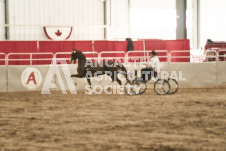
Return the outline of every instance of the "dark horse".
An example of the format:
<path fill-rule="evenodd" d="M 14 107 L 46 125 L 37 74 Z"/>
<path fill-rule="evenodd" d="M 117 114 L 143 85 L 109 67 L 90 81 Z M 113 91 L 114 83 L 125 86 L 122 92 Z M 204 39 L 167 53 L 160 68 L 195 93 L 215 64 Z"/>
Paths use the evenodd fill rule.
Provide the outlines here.
<path fill-rule="evenodd" d="M 120 85 L 122 84 L 120 80 L 118 79 L 117 74 L 120 72 L 122 72 L 125 76 L 127 80 L 128 81 L 126 68 L 120 63 L 118 63 L 111 61 L 103 61 L 99 63 L 95 63 L 89 60 L 87 60 L 83 53 L 81 51 L 74 49 L 73 50 L 71 56 L 71 63 L 74 63 L 78 58 L 78 64 L 77 73 L 79 74 L 75 74 L 71 75 L 71 77 L 86 78 L 90 86 L 90 88 L 92 87 L 91 84 L 90 78 L 95 76 L 100 75 L 106 74 L 111 77 L 112 81 L 112 82 L 116 80 Z"/>

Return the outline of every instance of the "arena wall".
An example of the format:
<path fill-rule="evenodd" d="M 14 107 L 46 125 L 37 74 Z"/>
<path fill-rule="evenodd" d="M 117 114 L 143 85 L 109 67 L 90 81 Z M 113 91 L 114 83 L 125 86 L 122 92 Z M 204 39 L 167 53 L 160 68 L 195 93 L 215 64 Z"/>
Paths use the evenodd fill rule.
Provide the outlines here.
<path fill-rule="evenodd" d="M 181 71 L 183 79 L 184 78 L 186 78 L 186 80 L 181 80 L 179 79 L 180 86 L 183 87 L 206 87 L 217 86 L 217 77 L 216 73 L 218 72 L 216 67 L 216 63 L 205 63 L 199 64 L 191 63 L 187 64 L 179 63 L 171 63 L 169 66 L 169 72 L 176 71 L 178 72 Z"/>
<path fill-rule="evenodd" d="M 7 92 L 7 80 L 6 67 L 4 66 L 0 66 L 0 74 L 1 72 L 0 79 L 0 92 Z"/>
<path fill-rule="evenodd" d="M 41 91 L 47 74 L 49 69 L 49 66 L 46 66 L 39 65 L 35 66 L 8 66 L 7 70 L 8 70 L 7 74 L 8 78 L 8 83 L 7 88 L 8 86 L 8 92 L 25 91 Z M 32 88 L 28 88 L 23 85 L 22 81 L 25 81 L 25 84 L 28 81 L 29 77 L 27 77 L 23 78 L 22 73 L 23 75 L 23 71 L 26 71 L 24 70 L 30 67 L 32 67 L 38 69 L 40 71 L 42 78 L 36 76 L 36 80 L 37 84 L 39 79 L 40 81 L 40 85 L 38 87 Z M 55 82 L 55 79 L 52 79 L 53 82 Z M 27 73 L 28 75 L 29 76 L 29 73 Z M 26 76 L 26 73 L 25 74 Z"/>
<path fill-rule="evenodd" d="M 196 63 L 174 63 L 162 62 L 161 65 L 161 70 L 162 72 L 167 71 L 172 78 L 176 78 L 178 82 L 180 87 L 187 88 L 194 88 L 207 87 L 222 86 L 226 85 L 226 70 L 224 70 L 225 66 L 226 66 L 226 62 L 216 62 Z M 137 68 L 135 68 L 131 66 L 131 71 L 134 70 L 139 70 L 145 66 L 135 67 Z"/>
<path fill-rule="evenodd" d="M 216 66 L 217 70 L 216 75 L 219 87 L 220 86 L 222 86 L 220 85 L 225 86 L 226 84 L 226 62 L 218 62 Z"/>
<path fill-rule="evenodd" d="M 29 91 L 41 91 L 45 82 L 56 85 L 56 87 L 51 87 L 50 91 L 51 90 L 61 90 L 60 82 L 64 81 L 63 82 L 65 89 L 69 90 L 67 79 L 71 79 L 77 90 L 84 90 L 86 85 L 88 85 L 87 79 L 83 78 L 70 78 L 70 74 L 77 74 L 77 65 L 73 65 L 69 64 L 71 65 L 66 65 L 66 69 L 61 65 L 57 65 L 56 67 L 59 71 L 60 77 L 56 74 L 47 78 L 48 72 L 50 69 L 50 65 L 22 66 L 7 66 L 9 67 L 1 66 L 0 69 L 1 76 L 0 83 L 0 92 L 4 92 Z M 226 69 L 225 71 L 226 62 L 192 63 L 166 63 L 161 63 L 161 71 L 163 72 L 167 71 L 172 77 L 177 79 L 180 87 L 183 88 L 196 88 L 205 87 L 226 86 Z M 104 87 L 107 85 L 117 85 L 117 81 L 112 83 L 110 78 L 106 75 L 96 78 L 91 78 L 92 86 L 99 85 Z M 128 71 L 139 70 L 145 66 L 137 63 L 135 67 L 132 63 L 125 65 Z M 124 85 L 126 81 L 123 75 L 119 75 L 119 79 L 121 79 Z M 41 74 L 42 79 L 34 70 L 34 68 L 38 70 Z M 38 86 L 34 87 L 34 81 L 38 83 L 39 82 Z M 32 71 L 28 70 L 32 66 Z M 28 86 L 25 86 L 27 82 Z"/>

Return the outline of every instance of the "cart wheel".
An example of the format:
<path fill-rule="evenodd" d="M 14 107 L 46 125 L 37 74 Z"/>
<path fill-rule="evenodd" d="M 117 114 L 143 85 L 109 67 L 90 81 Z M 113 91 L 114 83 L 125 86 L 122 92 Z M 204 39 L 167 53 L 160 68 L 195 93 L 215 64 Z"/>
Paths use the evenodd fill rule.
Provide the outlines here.
<path fill-rule="evenodd" d="M 133 80 L 135 81 L 129 82 L 127 81 L 125 85 L 125 89 L 124 87 L 125 92 L 129 95 L 134 95 L 143 94 L 146 90 L 146 84 L 144 83 L 138 82 L 137 80 Z"/>
<path fill-rule="evenodd" d="M 136 94 L 142 94 L 146 91 L 147 87 L 146 83 L 140 82 L 136 80 L 133 81 L 134 88 L 135 89 L 133 89 Z"/>
<path fill-rule="evenodd" d="M 170 86 L 167 80 L 163 79 L 158 79 L 154 84 L 154 88 L 155 92 L 159 95 L 163 95 L 168 93 L 170 88 Z"/>
<path fill-rule="evenodd" d="M 124 89 L 126 93 L 126 94 L 131 95 L 136 95 L 136 92 L 132 89 L 134 89 L 134 86 L 132 82 L 131 83 L 127 81 L 125 84 Z"/>
<path fill-rule="evenodd" d="M 168 84 L 169 82 L 170 89 L 168 93 L 169 94 L 173 94 L 177 92 L 178 90 L 178 84 L 176 80 L 174 79 L 168 79 Z"/>

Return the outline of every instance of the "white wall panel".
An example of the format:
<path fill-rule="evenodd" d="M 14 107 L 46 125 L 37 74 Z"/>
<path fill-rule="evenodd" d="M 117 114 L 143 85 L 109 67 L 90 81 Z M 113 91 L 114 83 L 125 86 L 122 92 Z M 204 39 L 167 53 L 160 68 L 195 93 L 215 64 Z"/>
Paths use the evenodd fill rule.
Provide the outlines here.
<path fill-rule="evenodd" d="M 0 24 L 5 24 L 5 4 L 4 0 L 0 0 Z M 0 40 L 5 40 L 5 27 L 4 26 L 0 26 Z"/>
<path fill-rule="evenodd" d="M 128 0 L 111 0 L 111 26 L 112 27 L 108 28 L 108 33 L 107 38 L 110 39 L 119 39 L 123 38 L 124 39 L 128 37 L 129 37 L 129 18 L 128 20 L 129 13 Z"/>
<path fill-rule="evenodd" d="M 176 25 L 177 27 L 176 18 L 176 1 L 174 0 L 130 0 L 130 37 L 133 38 L 160 39 L 175 39 L 176 37 Z"/>
<path fill-rule="evenodd" d="M 14 25 L 30 25 L 28 26 L 11 26 L 9 30 L 10 34 L 10 40 L 45 40 L 46 38 L 43 29 L 43 25 L 58 26 L 73 26 L 73 31 L 70 38 L 72 40 L 93 40 L 104 39 L 104 0 L 19 0 L 9 0 L 9 24 Z M 111 11 L 108 15 L 107 24 L 111 23 L 111 27 L 107 28 L 107 39 L 124 39 L 128 37 L 128 17 L 129 13 L 128 6 L 128 0 L 105 0 L 108 4 Z M 109 17 L 111 20 L 110 22 Z"/>
<path fill-rule="evenodd" d="M 175 2 L 168 0 L 130 0 L 131 4 L 131 8 L 136 8 L 151 9 L 161 8 L 164 9 L 174 8 L 175 6 Z"/>
<path fill-rule="evenodd" d="M 91 28 L 86 26 L 99 26 L 104 25 L 104 8 L 103 1 L 99 0 L 39 0 L 9 0 L 9 24 L 14 25 L 41 25 L 39 26 L 10 26 L 10 40 L 34 40 L 39 39 L 43 40 L 46 39 L 43 30 L 43 25 L 66 26 L 74 26 L 73 32 L 70 39 L 77 40 L 100 39 L 104 39 L 104 28 Z"/>
<path fill-rule="evenodd" d="M 225 10 L 226 1 L 224 0 L 200 0 L 200 42 L 203 47 L 205 44 L 207 39 L 211 39 L 214 41 L 225 41 L 226 39 L 226 29 L 225 31 L 226 23 L 226 19 L 225 21 L 226 15 L 226 8 Z"/>

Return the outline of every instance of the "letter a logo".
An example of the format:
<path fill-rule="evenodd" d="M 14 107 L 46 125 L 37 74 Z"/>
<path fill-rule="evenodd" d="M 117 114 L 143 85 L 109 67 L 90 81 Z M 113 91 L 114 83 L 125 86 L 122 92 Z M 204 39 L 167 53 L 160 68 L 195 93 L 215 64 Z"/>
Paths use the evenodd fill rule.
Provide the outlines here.
<path fill-rule="evenodd" d="M 40 72 L 37 68 L 31 67 L 29 67 L 25 69 L 21 75 L 21 81 L 24 87 L 28 89 L 29 90 L 33 90 L 37 89 L 40 85 L 42 81 L 42 76 Z"/>
<path fill-rule="evenodd" d="M 37 84 L 35 77 L 34 72 L 31 72 L 30 76 L 29 76 L 27 81 L 26 84 L 26 85 L 29 84 L 30 81 L 33 81 L 36 86 Z"/>

